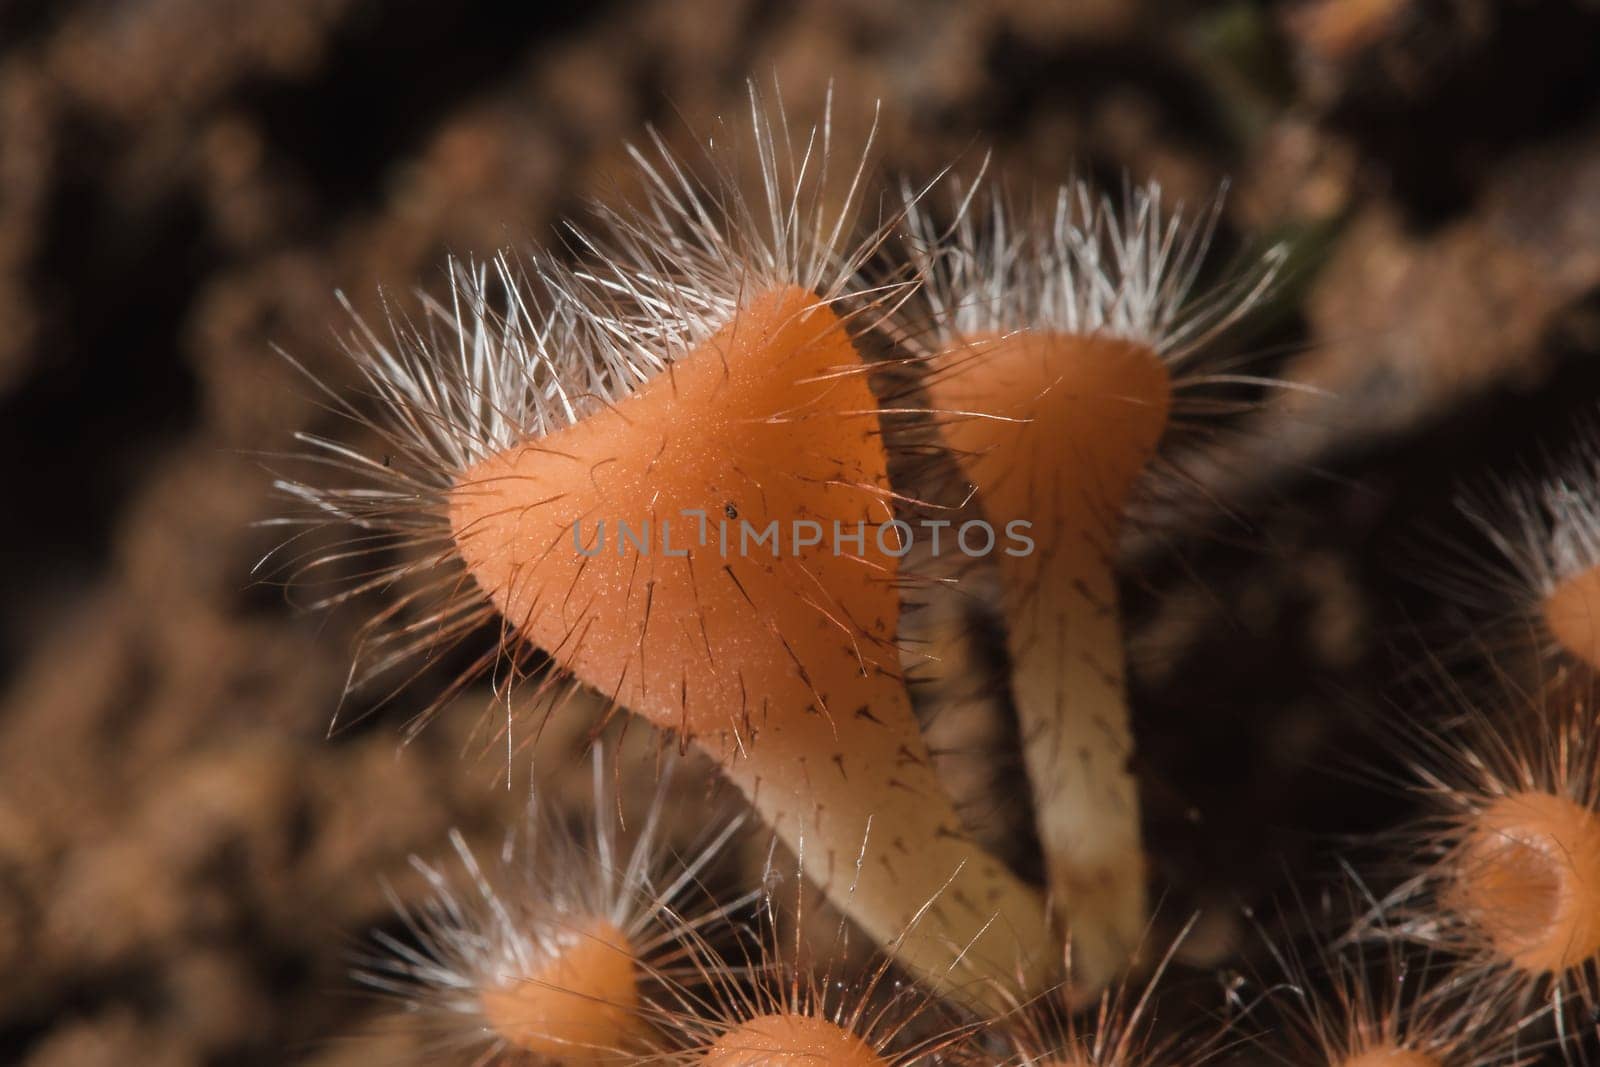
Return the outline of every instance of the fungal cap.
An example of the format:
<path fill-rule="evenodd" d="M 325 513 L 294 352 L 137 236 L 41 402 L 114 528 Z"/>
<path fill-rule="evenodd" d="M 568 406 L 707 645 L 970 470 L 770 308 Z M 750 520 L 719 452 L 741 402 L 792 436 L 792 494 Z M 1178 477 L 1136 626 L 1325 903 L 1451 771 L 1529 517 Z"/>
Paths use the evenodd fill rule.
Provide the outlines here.
<path fill-rule="evenodd" d="M 703 1062 L 716 1067 L 751 1067 L 780 1064 L 825 1064 L 831 1067 L 886 1067 L 886 1061 L 861 1037 L 834 1023 L 798 1012 L 784 1012 L 757 1016 L 727 1031 L 704 1053 Z"/>
<path fill-rule="evenodd" d="M 976 418 L 952 414 L 945 430 L 948 443 L 965 454 L 969 474 L 984 492 L 986 505 L 997 515 L 1026 515 L 1046 530 L 1052 516 L 1039 514 L 1039 507 L 1063 506 L 1063 494 L 1040 492 L 1039 477 L 1061 464 L 1071 500 L 1086 500 L 1118 513 L 1132 484 L 1150 460 L 1167 425 L 1172 401 L 1171 373 L 1157 352 L 1148 345 L 1105 334 L 1020 331 L 1012 333 L 974 336 L 938 357 L 928 387 L 935 406 L 950 413 L 972 413 Z"/>
<path fill-rule="evenodd" d="M 1335 1067 L 1442 1067 L 1441 1061 L 1433 1055 L 1392 1044 L 1386 1044 L 1359 1052 L 1344 1058 Z"/>
<path fill-rule="evenodd" d="M 484 990 L 479 999 L 485 1022 L 506 1044 L 518 1050 L 571 1063 L 599 1063 L 616 1054 L 642 1032 L 635 955 L 627 937 L 610 921 L 598 920 L 571 932 L 553 957 L 525 975 L 507 975 L 502 985 Z"/>
<path fill-rule="evenodd" d="M 1592 567 L 1573 574 L 1559 581 L 1544 598 L 1541 604 L 1543 620 L 1550 633 L 1565 650 L 1593 668 L 1600 669 L 1600 567 Z"/>
<path fill-rule="evenodd" d="M 1524 971 L 1541 973 L 1565 971 L 1600 953 L 1600 819 L 1568 797 L 1542 792 L 1520 792 L 1497 798 L 1474 817 L 1461 850 L 1456 888 L 1460 905 L 1497 953 Z"/>
<path fill-rule="evenodd" d="M 727 727 L 760 685 L 772 707 L 803 707 L 815 700 L 808 681 L 853 644 L 866 662 L 850 664 L 893 669 L 898 606 L 888 579 L 894 562 L 876 551 L 870 527 L 858 555 L 815 549 L 795 563 L 790 530 L 796 518 L 841 522 L 848 530 L 888 518 L 886 460 L 877 434 L 876 403 L 859 370 L 863 364 L 839 316 L 808 292 L 791 286 L 756 295 L 729 323 L 630 395 L 564 428 L 478 463 L 459 478 L 449 500 L 454 541 L 470 572 L 522 638 L 546 650 L 577 677 L 656 724 L 696 734 Z M 776 522 L 785 558 L 771 559 L 771 543 L 739 542 L 745 527 L 760 533 Z M 623 542 L 617 523 L 649 531 L 649 554 Z M 730 544 L 723 555 L 718 528 L 725 516 L 742 520 L 727 527 Z M 595 530 L 601 521 L 613 534 L 593 556 Z M 680 511 L 703 510 L 707 526 Z"/>

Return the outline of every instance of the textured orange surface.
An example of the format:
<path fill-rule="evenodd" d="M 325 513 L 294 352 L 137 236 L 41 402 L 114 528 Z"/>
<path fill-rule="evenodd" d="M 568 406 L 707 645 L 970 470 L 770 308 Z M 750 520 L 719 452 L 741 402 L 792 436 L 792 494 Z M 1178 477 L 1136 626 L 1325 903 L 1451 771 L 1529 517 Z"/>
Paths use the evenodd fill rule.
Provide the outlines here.
<path fill-rule="evenodd" d="M 759 1065 L 829 1065 L 833 1067 L 881 1067 L 886 1063 L 861 1038 L 830 1022 L 799 1014 L 785 1013 L 757 1017 L 730 1030 L 706 1052 L 703 1062 L 716 1067 L 755 1067 Z"/>
<path fill-rule="evenodd" d="M 1000 336 L 978 336 L 940 358 L 927 386 L 935 408 L 955 413 L 973 413 L 973 417 L 945 416 L 944 439 L 963 454 L 963 466 L 982 491 L 985 509 L 992 514 L 1033 519 L 1037 528 L 1083 526 L 1088 508 L 1096 522 L 1113 524 L 1131 485 L 1147 464 L 1166 425 L 1172 397 L 1168 369 L 1147 346 L 1114 338 L 1030 332 Z"/>
<path fill-rule="evenodd" d="M 1593 668 L 1600 669 L 1600 566 L 1575 574 L 1561 581 L 1545 598 L 1542 605 L 1544 621 L 1551 634 L 1564 649 Z"/>
<path fill-rule="evenodd" d="M 833 521 L 879 523 L 890 516 L 879 494 L 888 486 L 873 397 L 860 373 L 861 361 L 836 316 L 800 290 L 758 296 L 731 324 L 616 406 L 468 470 L 458 482 L 451 509 L 457 543 L 475 578 L 519 631 L 584 681 L 657 724 L 699 736 L 760 731 L 772 706 L 845 721 L 873 693 L 875 675 L 898 668 L 893 642 L 899 612 L 891 561 L 880 555 L 870 534 L 859 557 L 828 553 Z M 741 555 L 738 523 L 731 514 L 759 531 L 775 520 L 784 539 L 782 559 L 752 541 Z M 794 519 L 822 521 L 825 542 L 796 560 L 788 551 Z M 650 523 L 650 555 L 630 543 L 619 555 L 618 522 L 637 532 Z M 573 526 L 579 524 L 579 543 L 592 547 L 597 523 L 606 524 L 604 551 L 590 559 L 575 549 Z M 680 511 L 705 511 L 709 544 L 699 547 L 700 521 Z M 729 521 L 729 554 L 721 556 L 718 521 Z"/>
<path fill-rule="evenodd" d="M 1392 1047 L 1383 1047 L 1368 1050 L 1344 1059 L 1337 1067 L 1441 1067 L 1440 1059 L 1415 1050 Z"/>
<path fill-rule="evenodd" d="M 609 922 L 599 921 L 572 934 L 569 944 L 535 973 L 508 976 L 506 985 L 484 991 L 479 999 L 486 1022 L 510 1047 L 573 1064 L 602 1063 L 614 1058 L 640 1033 L 637 981 L 633 950 L 624 934 Z"/>

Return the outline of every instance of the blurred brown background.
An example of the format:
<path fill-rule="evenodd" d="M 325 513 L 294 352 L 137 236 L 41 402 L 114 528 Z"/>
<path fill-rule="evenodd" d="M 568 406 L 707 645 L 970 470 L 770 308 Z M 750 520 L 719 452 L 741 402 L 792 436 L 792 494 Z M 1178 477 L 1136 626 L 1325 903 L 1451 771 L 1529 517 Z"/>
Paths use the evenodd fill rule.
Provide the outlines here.
<path fill-rule="evenodd" d="M 398 727 L 427 697 L 407 693 L 355 728 L 327 737 L 360 616 L 308 614 L 250 571 L 282 534 L 251 525 L 280 511 L 254 452 L 287 447 L 293 431 L 334 426 L 272 345 L 338 385 L 351 381 L 334 341 L 337 288 L 372 313 L 379 290 L 440 289 L 444 257 L 551 238 L 553 220 L 630 181 L 622 146 L 657 122 L 673 143 L 744 106 L 744 79 L 778 77 L 792 122 L 810 121 L 831 78 L 842 137 L 860 136 L 878 99 L 885 166 L 921 177 L 990 149 L 1013 186 L 1042 188 L 1069 175 L 1159 177 L 1172 197 L 1198 201 L 1232 177 L 1218 252 L 1289 241 L 1293 266 L 1279 297 L 1235 343 L 1263 368 L 1328 393 L 1270 397 L 1236 442 L 1195 462 L 1233 514 L 1183 518 L 1131 552 L 1129 586 L 1152 853 L 1170 900 L 1209 908 L 1190 956 L 1230 962 L 1248 938 L 1236 909 L 1280 894 L 1287 874 L 1322 871 L 1327 842 L 1402 815 L 1404 803 L 1343 770 L 1383 760 L 1357 723 L 1411 667 L 1410 641 L 1472 624 L 1410 579 L 1434 538 L 1474 543 L 1449 501 L 1459 482 L 1538 463 L 1600 395 L 1600 7 L 1529 0 L 1312 0 L 1301 4 L 1140 2 L 589 2 L 573 5 L 302 0 L 8 0 L 0 4 L 0 459 L 6 493 L 0 592 L 0 1060 L 33 1066 L 390 1063 L 400 1045 L 364 1037 L 380 1004 L 352 992 L 344 970 L 362 931 L 388 921 L 379 875 L 405 886 L 406 854 L 438 855 L 450 824 L 490 838 L 519 800 L 468 738 L 479 712 L 465 708 L 402 750 Z M 557 737 L 541 760 L 578 764 L 575 737 Z"/>

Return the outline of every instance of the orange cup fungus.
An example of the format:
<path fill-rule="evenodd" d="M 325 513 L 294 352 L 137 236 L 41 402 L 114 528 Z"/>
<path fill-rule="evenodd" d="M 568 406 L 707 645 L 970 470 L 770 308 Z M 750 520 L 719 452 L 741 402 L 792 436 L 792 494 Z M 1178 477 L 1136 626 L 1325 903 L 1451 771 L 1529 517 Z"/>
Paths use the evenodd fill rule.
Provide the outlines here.
<path fill-rule="evenodd" d="M 1036 549 L 1026 554 L 1001 553 L 1016 700 L 1040 833 L 1057 912 L 1074 934 L 1074 977 L 1091 991 L 1112 977 L 1130 955 L 1147 917 L 1137 784 L 1127 765 L 1134 749 L 1126 709 L 1124 652 L 1113 565 L 1128 492 L 1154 453 L 1167 421 L 1171 400 L 1167 367 L 1151 348 L 1115 338 L 1026 331 L 974 339 L 935 358 L 927 387 L 934 408 L 983 416 L 950 419 L 943 432 L 979 493 L 983 512 L 995 527 L 1027 520 Z"/>
<path fill-rule="evenodd" d="M 898 666 L 896 565 L 874 532 L 889 517 L 887 464 L 861 360 L 839 316 L 810 293 L 793 287 L 754 295 L 725 326 L 628 396 L 578 421 L 482 461 L 460 475 L 449 501 L 450 525 L 466 568 L 522 638 L 547 650 L 561 668 L 661 728 L 678 731 L 712 754 L 835 902 L 922 977 L 948 980 L 1023 974 L 1027 984 L 1042 984 L 1048 971 L 1027 961 L 1047 940 L 1036 894 L 968 840 L 930 765 Z M 954 989 L 982 1000 L 984 990 L 958 981 Z M 751 541 L 772 528 L 779 542 Z"/>
<path fill-rule="evenodd" d="M 1469 824 L 1456 861 L 1455 905 L 1478 929 L 1494 953 L 1522 971 L 1540 973 L 1562 973 L 1600 954 L 1600 817 L 1566 797 L 1542 792 L 1519 792 L 1492 800 Z"/>

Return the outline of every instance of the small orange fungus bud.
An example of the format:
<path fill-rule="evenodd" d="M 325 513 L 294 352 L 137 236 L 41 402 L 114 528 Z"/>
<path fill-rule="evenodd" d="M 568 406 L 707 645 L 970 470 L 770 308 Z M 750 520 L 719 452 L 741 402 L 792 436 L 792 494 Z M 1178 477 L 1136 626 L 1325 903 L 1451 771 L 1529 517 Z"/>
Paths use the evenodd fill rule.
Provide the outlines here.
<path fill-rule="evenodd" d="M 643 1030 L 637 1011 L 639 998 L 634 953 L 624 934 L 609 922 L 599 921 L 586 929 L 572 932 L 564 945 L 533 974 L 507 976 L 506 984 L 483 991 L 480 997 L 484 1020 L 508 1045 L 523 1051 L 573 1064 L 603 1063 Z"/>
<path fill-rule="evenodd" d="M 1593 668 L 1600 669 L 1600 567 L 1594 567 L 1577 572 L 1559 581 L 1544 598 L 1541 604 L 1543 619 L 1551 634 L 1565 650 Z"/>

